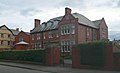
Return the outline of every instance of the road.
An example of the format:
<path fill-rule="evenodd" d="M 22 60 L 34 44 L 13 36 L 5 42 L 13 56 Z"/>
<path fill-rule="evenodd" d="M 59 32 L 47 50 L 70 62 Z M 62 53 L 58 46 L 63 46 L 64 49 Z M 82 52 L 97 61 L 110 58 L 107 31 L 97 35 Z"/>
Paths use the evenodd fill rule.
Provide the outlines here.
<path fill-rule="evenodd" d="M 6 66 L 0 65 L 0 73 L 49 73 L 51 72 L 46 72 L 34 70 L 27 69 L 14 67 L 8 66 Z"/>
<path fill-rule="evenodd" d="M 114 71 L 100 70 L 86 69 L 77 69 L 73 68 L 66 66 L 68 67 L 64 66 L 47 66 L 32 64 L 27 64 L 23 63 L 22 65 L 22 63 L 18 63 L 6 62 L 0 62 L 0 73 L 120 73 L 120 71 Z"/>

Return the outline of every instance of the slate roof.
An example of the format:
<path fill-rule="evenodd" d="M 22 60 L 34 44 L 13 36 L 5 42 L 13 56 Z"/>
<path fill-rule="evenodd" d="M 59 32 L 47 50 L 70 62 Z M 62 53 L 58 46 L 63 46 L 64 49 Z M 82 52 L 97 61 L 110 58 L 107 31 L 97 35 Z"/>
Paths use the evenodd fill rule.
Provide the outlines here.
<path fill-rule="evenodd" d="M 85 25 L 95 28 L 100 28 L 98 27 L 90 20 L 84 16 L 78 13 L 73 13 L 72 15 L 76 18 L 78 18 L 78 22 Z"/>
<path fill-rule="evenodd" d="M 50 21 L 44 22 L 43 23 L 32 30 L 31 33 L 37 32 L 50 30 L 55 29 L 56 29 L 59 22 L 62 18 L 64 16 L 59 16 L 61 17 L 57 17 L 49 20 Z"/>
<path fill-rule="evenodd" d="M 50 21 L 44 22 L 40 25 L 32 30 L 31 29 L 31 33 L 33 33 L 37 32 L 50 30 L 55 29 L 57 28 L 59 21 L 64 17 L 62 16 L 58 17 L 48 20 Z M 98 29 L 99 27 L 100 20 L 98 21 L 99 20 L 95 21 L 92 21 L 87 18 L 84 16 L 78 13 L 72 13 L 72 15 L 76 18 L 78 18 L 78 22 L 84 25 L 85 25 Z"/>
<path fill-rule="evenodd" d="M 92 21 L 96 27 L 99 27 L 100 22 L 101 24 L 102 19 L 98 20 Z"/>
<path fill-rule="evenodd" d="M 28 32 L 24 32 L 28 35 L 30 35 L 30 33 Z"/>
<path fill-rule="evenodd" d="M 20 32 L 14 29 L 10 29 L 12 32 L 14 36 L 18 35 L 19 33 Z"/>

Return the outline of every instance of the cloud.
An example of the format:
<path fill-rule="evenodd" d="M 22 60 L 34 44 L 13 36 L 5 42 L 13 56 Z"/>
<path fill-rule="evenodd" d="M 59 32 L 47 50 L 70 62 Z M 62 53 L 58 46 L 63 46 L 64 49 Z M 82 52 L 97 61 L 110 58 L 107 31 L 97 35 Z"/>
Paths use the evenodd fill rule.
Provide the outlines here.
<path fill-rule="evenodd" d="M 120 7 L 120 0 L 118 0 L 118 7 Z"/>
<path fill-rule="evenodd" d="M 38 10 L 33 8 L 29 8 L 25 9 L 21 9 L 20 11 L 20 14 L 24 16 L 34 16 L 36 13 L 41 12 L 42 12 L 42 10 Z"/>
<path fill-rule="evenodd" d="M 62 0 L 60 3 L 61 8 L 63 5 L 64 7 L 67 6 L 80 9 L 84 10 L 89 9 L 97 8 L 108 7 L 115 7 L 117 4 L 117 0 Z"/>
<path fill-rule="evenodd" d="M 19 12 L 13 12 L 15 13 L 11 12 L 9 14 L 9 11 L 7 12 L 6 13 L 1 15 L 0 20 L 0 26 L 4 24 L 6 25 L 11 29 L 16 29 L 18 27 L 19 28 L 23 28 L 23 30 L 28 31 L 33 28 L 33 24 L 31 23 L 33 23 L 32 18 L 34 17 L 29 17 L 31 16 L 27 17 L 21 16 Z M 27 27 L 27 28 L 26 29 L 26 27 Z"/>
<path fill-rule="evenodd" d="M 85 5 L 84 0 L 64 0 L 58 4 L 61 6 L 65 6 L 64 7 L 66 6 L 73 7 L 82 8 L 80 9 L 85 8 Z"/>
<path fill-rule="evenodd" d="M 100 19 L 103 17 L 104 17 L 107 24 L 110 32 L 113 31 L 120 31 L 119 27 L 120 27 L 119 23 L 120 23 L 120 4 L 120 0 L 46 0 L 12 0 L 0 0 L 0 25 L 3 24 L 5 24 L 9 26 L 10 28 L 14 28 L 18 27 L 24 29 L 22 30 L 28 31 L 32 29 L 34 25 L 34 18 L 40 19 L 42 22 L 47 21 L 52 18 L 65 15 L 64 14 L 64 8 L 66 7 L 70 7 L 72 10 L 72 12 L 77 12 L 85 16 L 91 20 L 95 20 Z M 110 35 L 112 34 L 111 32 Z M 29 28 L 26 28 L 27 27 Z"/>

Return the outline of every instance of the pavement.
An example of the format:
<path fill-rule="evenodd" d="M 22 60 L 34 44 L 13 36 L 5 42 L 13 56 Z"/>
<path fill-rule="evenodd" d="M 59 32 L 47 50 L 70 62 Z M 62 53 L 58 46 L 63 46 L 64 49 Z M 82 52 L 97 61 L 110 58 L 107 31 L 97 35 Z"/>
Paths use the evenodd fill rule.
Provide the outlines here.
<path fill-rule="evenodd" d="M 45 66 L 38 64 L 34 64 L 22 63 L 8 62 L 0 61 L 0 65 L 9 66 L 14 67 L 27 69 L 39 71 L 51 73 L 120 73 L 120 71 L 110 71 L 100 70 L 86 69 L 76 69 L 69 66 L 61 66 L 63 65 L 57 66 Z"/>
<path fill-rule="evenodd" d="M 0 65 L 0 73 L 51 73 L 49 72 L 37 71 L 35 70 L 27 69 L 15 67 L 8 66 Z"/>

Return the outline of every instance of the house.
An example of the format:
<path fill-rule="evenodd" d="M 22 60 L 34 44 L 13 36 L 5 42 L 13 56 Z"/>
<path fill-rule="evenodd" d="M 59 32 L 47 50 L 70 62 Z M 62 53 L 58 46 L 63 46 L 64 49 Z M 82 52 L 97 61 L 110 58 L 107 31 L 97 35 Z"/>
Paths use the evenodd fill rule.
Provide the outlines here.
<path fill-rule="evenodd" d="M 5 25 L 1 25 L 3 26 L 0 26 L 0 50 L 11 50 L 11 49 L 13 46 L 14 39 L 12 31 Z"/>
<path fill-rule="evenodd" d="M 30 41 L 31 43 L 31 37 L 29 32 L 26 32 L 22 31 L 17 34 L 19 35 L 16 35 L 15 40 L 15 50 L 21 50 L 32 49 L 31 45 Z"/>
<path fill-rule="evenodd" d="M 31 40 L 32 48 L 36 49 L 41 48 L 48 48 L 53 47 L 60 48 L 61 52 L 70 52 L 71 50 L 72 45 L 93 41 L 100 40 L 108 40 L 108 28 L 104 18 L 103 18 L 99 20 L 92 21 L 88 19 L 88 18 L 81 14 L 77 13 L 70 13 L 73 11 L 69 8 L 65 8 L 65 14 L 64 16 L 60 16 L 55 18 L 53 18 L 46 22 L 40 23 L 40 20 L 39 19 L 35 19 L 34 27 L 31 31 L 30 34 L 31 32 L 32 42 Z"/>
<path fill-rule="evenodd" d="M 19 28 L 15 28 L 17 29 L 9 29 L 12 31 L 13 35 L 13 40 L 14 40 L 12 49 L 16 48 L 15 47 L 15 38 L 19 33 L 19 31 L 20 33 Z"/>

